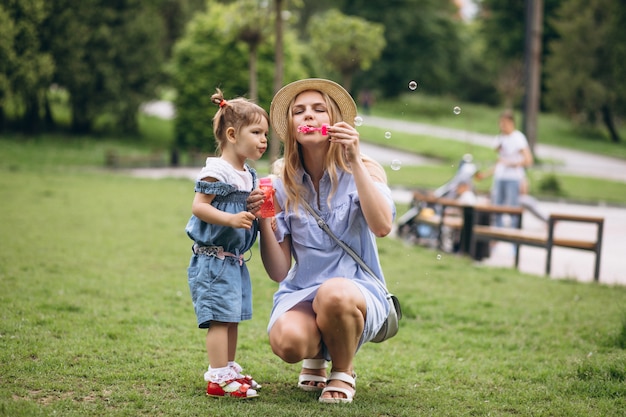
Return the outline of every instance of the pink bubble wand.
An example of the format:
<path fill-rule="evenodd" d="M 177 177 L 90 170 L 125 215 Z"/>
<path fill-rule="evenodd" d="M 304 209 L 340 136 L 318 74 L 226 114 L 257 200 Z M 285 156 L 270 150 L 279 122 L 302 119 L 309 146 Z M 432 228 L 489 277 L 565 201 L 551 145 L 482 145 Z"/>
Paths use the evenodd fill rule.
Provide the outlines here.
<path fill-rule="evenodd" d="M 309 133 L 317 131 L 320 131 L 322 136 L 328 136 L 328 129 L 329 125 L 325 124 L 324 124 L 320 127 L 313 127 L 305 125 L 302 125 L 298 126 L 297 131 L 300 133 Z"/>

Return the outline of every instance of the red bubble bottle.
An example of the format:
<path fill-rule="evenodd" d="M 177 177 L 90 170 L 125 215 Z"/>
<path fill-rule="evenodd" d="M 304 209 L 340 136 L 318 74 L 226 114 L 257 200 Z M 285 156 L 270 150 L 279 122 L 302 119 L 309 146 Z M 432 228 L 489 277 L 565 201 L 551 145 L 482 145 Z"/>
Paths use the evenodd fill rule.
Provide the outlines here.
<path fill-rule="evenodd" d="M 260 216 L 264 218 L 270 218 L 275 216 L 275 210 L 273 197 L 274 193 L 274 190 L 271 179 L 267 177 L 259 179 L 259 188 L 263 191 L 264 195 L 264 202 L 260 208 Z"/>

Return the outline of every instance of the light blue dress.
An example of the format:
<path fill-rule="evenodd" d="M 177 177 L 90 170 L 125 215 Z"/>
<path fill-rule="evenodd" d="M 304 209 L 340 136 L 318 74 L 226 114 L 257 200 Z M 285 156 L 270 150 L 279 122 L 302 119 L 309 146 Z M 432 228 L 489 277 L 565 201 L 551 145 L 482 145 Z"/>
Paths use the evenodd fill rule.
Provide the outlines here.
<path fill-rule="evenodd" d="M 373 338 L 386 318 L 389 310 L 384 289 L 366 272 L 325 232 L 318 226 L 316 220 L 304 207 L 300 206 L 297 211 L 281 212 L 276 217 L 277 223 L 276 238 L 281 243 L 286 235 L 291 235 L 293 264 L 287 276 L 280 284 L 274 296 L 274 304 L 267 330 L 269 331 L 277 318 L 300 302 L 313 300 L 320 285 L 329 278 L 342 277 L 352 279 L 361 290 L 367 302 L 367 310 L 365 327 L 359 346 Z M 330 201 L 331 183 L 329 175 L 325 173 L 319 184 L 320 194 L 318 198 L 309 175 L 303 170 L 298 174 L 308 193 L 307 201 L 320 215 L 336 235 L 355 250 L 384 283 L 384 278 L 379 259 L 375 235 L 369 229 L 360 206 L 360 201 L 352 174 L 342 171 L 338 171 L 338 186 Z M 286 195 L 282 181 L 277 179 L 273 182 L 276 190 L 275 198 L 281 207 L 285 207 Z M 375 184 L 389 204 L 395 217 L 395 207 L 389 187 L 385 184 L 376 182 Z"/>
<path fill-rule="evenodd" d="M 193 304 L 199 328 L 209 328 L 209 321 L 236 322 L 252 319 L 252 292 L 250 276 L 246 263 L 242 261 L 243 255 L 254 245 L 258 231 L 258 222 L 254 221 L 252 229 L 235 228 L 207 223 L 192 215 L 187 224 L 185 231 L 196 246 L 209 247 L 221 246 L 223 250 L 235 256 L 220 256 L 215 253 L 201 254 L 192 253 L 188 269 L 188 281 Z M 246 171 L 237 171 L 221 158 L 208 158 L 206 165 L 197 178 L 195 192 L 215 195 L 211 205 L 224 212 L 237 213 L 246 210 L 246 201 L 256 182 L 256 172 L 246 164 Z M 207 177 L 216 178 L 217 182 L 201 181 Z"/>

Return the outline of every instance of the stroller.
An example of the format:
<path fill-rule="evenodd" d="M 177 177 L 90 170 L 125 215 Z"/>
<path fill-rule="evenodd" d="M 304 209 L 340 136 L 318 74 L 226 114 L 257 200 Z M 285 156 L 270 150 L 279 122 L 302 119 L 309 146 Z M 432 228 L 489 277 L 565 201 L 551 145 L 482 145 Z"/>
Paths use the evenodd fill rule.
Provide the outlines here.
<path fill-rule="evenodd" d="M 441 216 L 443 208 L 439 204 L 429 203 L 414 198 L 408 211 L 398 218 L 397 225 L 397 231 L 399 236 L 411 241 L 422 243 L 426 243 L 430 246 L 441 246 L 443 241 L 439 228 L 423 223 L 418 223 L 414 220 L 421 214 L 426 216 L 433 215 L 437 215 Z M 433 191 L 430 195 L 435 198 L 444 198 L 457 199 L 457 186 L 462 183 L 469 184 L 473 189 L 473 178 L 477 171 L 477 167 L 473 162 L 473 156 L 470 154 L 465 154 L 461 160 L 454 176 L 444 184 Z"/>

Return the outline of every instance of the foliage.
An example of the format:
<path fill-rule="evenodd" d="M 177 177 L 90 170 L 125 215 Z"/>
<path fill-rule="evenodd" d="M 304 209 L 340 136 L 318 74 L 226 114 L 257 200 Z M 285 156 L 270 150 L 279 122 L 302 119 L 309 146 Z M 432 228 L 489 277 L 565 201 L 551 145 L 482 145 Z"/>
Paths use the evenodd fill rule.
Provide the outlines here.
<path fill-rule="evenodd" d="M 368 70 L 374 61 L 378 59 L 385 45 L 384 28 L 381 24 L 373 23 L 357 17 L 347 16 L 334 8 L 326 12 L 313 16 L 308 25 L 308 30 L 310 38 L 310 46 L 315 55 L 327 69 L 333 69 L 342 76 L 342 85 L 350 92 L 353 75 L 359 70 Z"/>
<path fill-rule="evenodd" d="M 554 174 L 550 174 L 543 177 L 539 183 L 538 187 L 541 194 L 545 194 L 557 196 L 563 195 L 562 188 L 558 179 Z"/>
<path fill-rule="evenodd" d="M 45 42 L 39 29 L 49 16 L 45 0 L 35 0 L 26 2 L 13 0 L 0 5 L 0 129 L 5 121 L 5 109 L 9 98 L 13 98 L 20 106 L 19 110 L 22 115 L 21 128 L 29 132 L 37 131 L 41 126 L 45 92 L 52 79 L 55 68 L 55 62 L 51 53 L 45 47 Z"/>
<path fill-rule="evenodd" d="M 232 5 L 225 5 L 209 0 L 207 12 L 196 15 L 187 28 L 184 36 L 175 46 L 172 74 L 178 94 L 175 102 L 177 111 L 176 126 L 176 146 L 183 149 L 195 149 L 212 152 L 215 148 L 210 120 L 216 109 L 210 98 L 216 88 L 221 88 L 226 98 L 247 96 L 249 87 L 248 58 L 248 47 L 234 32 L 225 30 L 223 22 L 229 20 L 232 13 L 236 13 L 237 9 Z M 268 109 L 273 95 L 272 82 L 274 72 L 273 61 L 273 37 L 267 37 L 259 46 L 258 64 L 259 94 L 259 104 Z M 291 80 L 304 75 L 300 62 L 301 53 L 292 33 L 285 32 L 285 78 Z"/>
<path fill-rule="evenodd" d="M 104 112 L 112 115 L 116 128 L 123 132 L 137 132 L 136 115 L 140 104 L 154 96 L 163 63 L 163 52 L 160 35 L 163 31 L 163 23 L 156 9 L 144 0 L 136 0 L 114 4 L 99 0 L 89 0 L 77 2 L 73 0 L 57 0 L 51 4 L 51 17 L 45 30 L 50 39 L 50 47 L 57 63 L 56 82 L 69 91 L 72 114 L 72 131 L 83 133 L 91 131 L 96 115 Z"/>
<path fill-rule="evenodd" d="M 524 72 L 524 63 L 527 7 L 530 2 L 523 0 L 481 0 L 480 5 L 481 11 L 478 16 L 478 37 L 489 47 L 480 55 L 486 64 L 487 72 L 493 80 L 499 92 L 502 106 L 509 108 L 521 106 L 524 92 L 525 77 Z M 543 63 L 549 54 L 548 43 L 557 36 L 556 32 L 549 19 L 545 17 L 542 29 L 542 46 L 541 50 Z M 543 15 L 547 17 L 552 15 L 564 0 L 542 0 Z M 545 90 L 545 70 L 542 75 L 542 84 Z"/>
<path fill-rule="evenodd" d="M 230 12 L 227 25 L 227 31 L 232 31 L 231 35 L 247 44 L 249 53 L 248 56 L 248 64 L 249 72 L 248 76 L 249 84 L 249 98 L 253 101 L 258 102 L 258 82 L 257 71 L 258 49 L 264 39 L 271 35 L 271 12 L 268 2 L 256 0 L 238 0 L 235 5 L 235 9 Z"/>
<path fill-rule="evenodd" d="M 21 120 L 18 130 L 29 132 L 46 129 L 51 130 L 57 127 L 50 108 L 51 94 L 60 88 L 69 93 L 71 129 L 77 133 L 93 132 L 97 118 L 108 118 L 108 129 L 126 133 L 137 133 L 137 110 L 141 103 L 156 96 L 156 87 L 164 82 L 162 66 L 181 24 L 190 12 L 198 7 L 200 0 L 133 0 L 113 2 L 101 0 L 34 0 L 30 1 L 9 1 L 0 6 L 0 129 L 5 118 Z"/>
<path fill-rule="evenodd" d="M 449 91 L 455 76 L 460 75 L 455 70 L 459 65 L 459 58 L 463 53 L 458 30 L 459 22 L 454 20 L 456 12 L 453 2 L 434 0 L 408 0 L 394 3 L 391 8 L 386 1 L 347 0 L 341 10 L 346 14 L 363 17 L 369 21 L 384 24 L 386 46 L 379 61 L 369 70 L 358 76 L 358 85 L 372 89 L 379 89 L 384 97 L 394 97 L 406 90 L 410 80 L 417 80 L 424 90 L 436 94 Z"/>
<path fill-rule="evenodd" d="M 626 40 L 623 34 L 623 28 L 626 21 L 626 11 L 624 5 L 610 0 L 597 0 L 591 1 L 569 0 L 564 2 L 557 16 L 553 21 L 561 37 L 550 44 L 551 52 L 546 64 L 546 69 L 549 75 L 548 82 L 547 102 L 552 110 L 567 116 L 575 122 L 595 124 L 601 119 L 614 142 L 619 142 L 620 138 L 615 125 L 615 116 L 626 112 L 626 101 L 619 95 L 626 90 L 626 69 L 624 65 L 626 55 L 623 47 L 613 48 L 613 44 L 618 45 Z"/>

